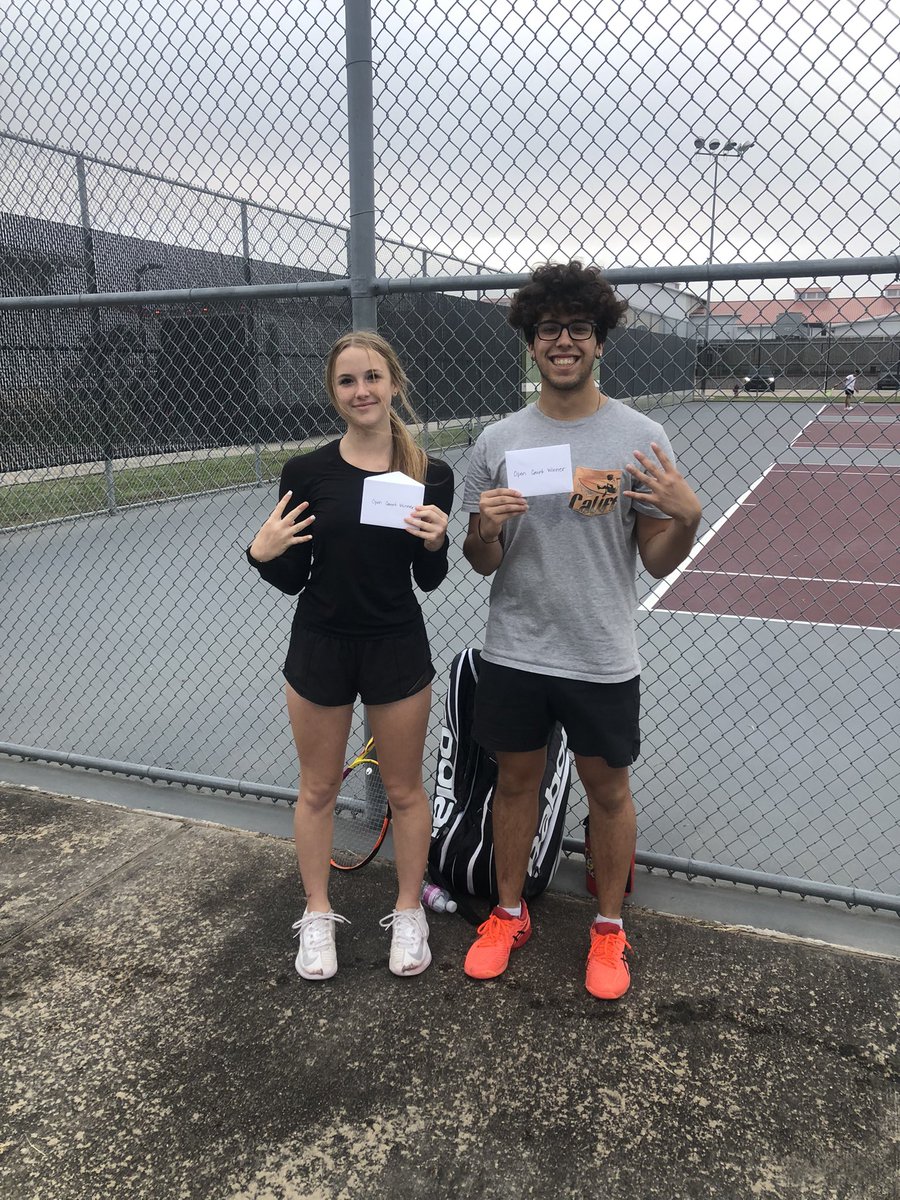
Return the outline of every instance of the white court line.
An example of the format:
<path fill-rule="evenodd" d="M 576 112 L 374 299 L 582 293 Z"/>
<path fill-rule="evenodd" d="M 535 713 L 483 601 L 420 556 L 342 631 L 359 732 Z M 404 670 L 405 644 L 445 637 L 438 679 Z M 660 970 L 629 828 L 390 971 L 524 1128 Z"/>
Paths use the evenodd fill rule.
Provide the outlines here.
<path fill-rule="evenodd" d="M 782 581 L 793 581 L 833 584 L 846 584 L 850 586 L 870 586 L 880 588 L 895 587 L 900 589 L 900 582 L 883 582 L 868 580 L 853 580 L 837 578 L 806 577 L 793 575 L 784 575 L 741 571 L 735 572 L 724 570 L 715 570 L 699 568 L 695 568 L 685 573 L 691 573 L 709 575 L 723 575 L 729 578 L 741 578 L 768 579 Z"/>
<path fill-rule="evenodd" d="M 728 521 L 762 482 L 773 468 L 769 467 L 731 507 L 710 528 L 695 545 L 686 559 L 671 573 L 657 583 L 651 591 L 639 604 L 639 610 L 651 611 L 663 596 L 687 571 L 689 565 L 705 546 Z"/>
<path fill-rule="evenodd" d="M 821 417 L 821 423 L 829 423 L 841 425 L 854 424 L 861 425 L 868 424 L 891 425 L 900 424 L 900 418 L 886 415 L 880 417 L 875 415 L 868 415 L 855 417 L 825 416 Z"/>
<path fill-rule="evenodd" d="M 900 451 L 900 444 L 894 441 L 881 443 L 856 443 L 849 445 L 845 443 L 829 443 L 822 441 L 816 441 L 811 438 L 805 443 L 799 442 L 800 434 L 790 445 L 788 449 L 815 449 L 823 452 L 837 450 L 841 451 L 863 453 L 869 451 Z"/>
<path fill-rule="evenodd" d="M 836 471 L 841 475 L 852 474 L 858 474 L 865 477 L 882 476 L 893 479 L 900 476 L 900 466 L 893 468 L 880 466 L 870 468 L 837 464 L 833 465 L 823 464 L 816 465 L 808 464 L 789 464 L 777 463 L 769 470 L 789 474 L 804 472 L 810 474 L 817 474 L 826 473 L 833 476 Z"/>
<path fill-rule="evenodd" d="M 859 631 L 883 631 L 900 635 L 900 629 L 884 625 L 857 625 L 783 618 L 767 617 L 729 613 L 721 613 L 680 609 L 665 613 L 667 616 L 682 615 L 694 617 L 699 616 L 711 617 L 720 620 L 732 620 L 743 623 L 753 621 L 768 624 L 782 624 L 786 626 L 805 626 L 815 629 L 825 629 Z"/>

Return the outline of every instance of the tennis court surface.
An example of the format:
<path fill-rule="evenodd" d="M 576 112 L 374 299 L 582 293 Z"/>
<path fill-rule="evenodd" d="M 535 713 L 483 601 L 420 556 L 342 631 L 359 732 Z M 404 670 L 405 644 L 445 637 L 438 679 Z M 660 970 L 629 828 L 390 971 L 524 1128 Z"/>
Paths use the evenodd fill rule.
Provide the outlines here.
<path fill-rule="evenodd" d="M 900 510 L 900 465 L 889 464 L 900 452 L 900 411 L 886 404 L 843 410 L 843 406 L 827 405 L 787 447 L 801 460 L 805 450 L 828 456 L 829 462 L 775 462 L 744 494 L 700 542 L 685 566 L 654 590 L 642 607 L 780 621 L 793 621 L 872 629 L 900 629 L 900 550 L 897 539 L 897 515 Z"/>

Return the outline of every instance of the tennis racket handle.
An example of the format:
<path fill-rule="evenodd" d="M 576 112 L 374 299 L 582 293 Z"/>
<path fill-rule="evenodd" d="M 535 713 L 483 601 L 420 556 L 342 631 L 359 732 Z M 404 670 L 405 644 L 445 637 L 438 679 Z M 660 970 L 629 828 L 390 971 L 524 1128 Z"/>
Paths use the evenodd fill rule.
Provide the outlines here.
<path fill-rule="evenodd" d="M 454 913 L 457 909 L 457 905 L 448 892 L 436 884 L 425 882 L 423 886 L 421 896 L 423 905 L 435 912 L 447 912 Z"/>

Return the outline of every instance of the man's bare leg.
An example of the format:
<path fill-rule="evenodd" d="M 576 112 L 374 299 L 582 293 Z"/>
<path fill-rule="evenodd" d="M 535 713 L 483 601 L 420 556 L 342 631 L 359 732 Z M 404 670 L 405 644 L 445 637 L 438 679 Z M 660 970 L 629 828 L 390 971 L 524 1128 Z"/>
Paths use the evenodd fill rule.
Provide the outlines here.
<path fill-rule="evenodd" d="M 499 903 L 502 907 L 515 908 L 520 903 L 529 856 L 537 827 L 539 790 L 546 762 L 546 748 L 530 752 L 497 752 L 498 778 L 492 802 L 494 851 Z"/>
<path fill-rule="evenodd" d="M 636 839 L 636 816 L 630 786 L 630 768 L 610 768 L 602 757 L 575 756 L 576 768 L 586 791 L 589 803 L 590 837 L 597 887 L 598 910 L 603 916 L 620 918 L 626 885 Z"/>

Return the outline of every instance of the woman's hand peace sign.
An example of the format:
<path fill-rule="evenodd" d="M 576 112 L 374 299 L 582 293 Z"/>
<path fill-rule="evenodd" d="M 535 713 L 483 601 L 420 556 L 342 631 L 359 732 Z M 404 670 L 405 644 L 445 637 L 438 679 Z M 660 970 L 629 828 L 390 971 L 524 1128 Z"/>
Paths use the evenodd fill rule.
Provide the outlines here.
<path fill-rule="evenodd" d="M 315 520 L 315 516 L 311 515 L 300 519 L 309 506 L 307 501 L 303 501 L 289 512 L 285 512 L 292 498 L 292 492 L 288 490 L 280 500 L 255 537 L 250 547 L 250 555 L 258 562 L 267 562 L 278 557 L 291 547 L 311 540 L 312 535 L 304 532 Z"/>

